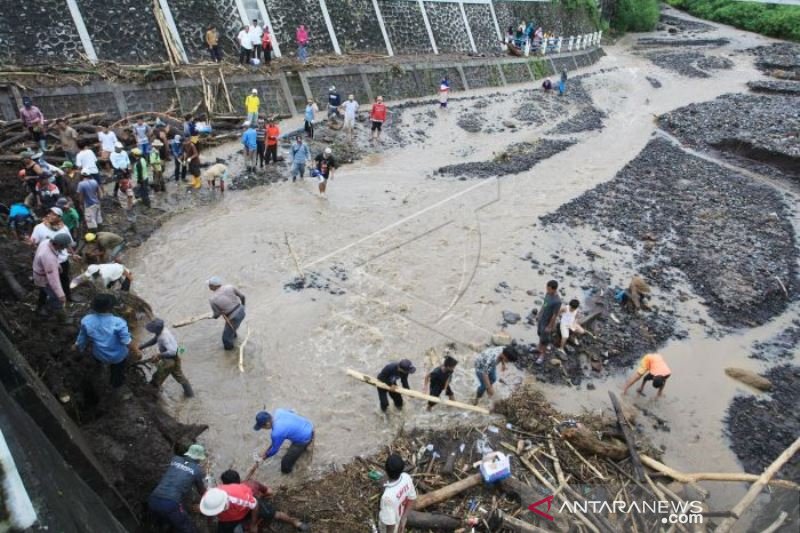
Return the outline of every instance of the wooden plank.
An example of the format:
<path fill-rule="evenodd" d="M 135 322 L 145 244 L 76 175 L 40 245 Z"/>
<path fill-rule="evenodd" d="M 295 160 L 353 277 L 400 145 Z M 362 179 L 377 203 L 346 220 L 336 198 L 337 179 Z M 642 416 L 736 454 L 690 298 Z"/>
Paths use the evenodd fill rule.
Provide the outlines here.
<path fill-rule="evenodd" d="M 457 482 L 451 484 L 429 493 L 419 496 L 414 505 L 414 510 L 420 511 L 430 506 L 447 500 L 459 494 L 464 491 L 477 486 L 481 484 L 483 479 L 481 474 L 477 473 L 467 477 Z"/>
<path fill-rule="evenodd" d="M 445 400 L 410 389 L 399 387 L 393 388 L 373 377 L 351 369 L 346 369 L 346 373 L 353 378 L 381 389 L 398 393 L 405 396 L 413 398 L 437 403 L 448 406 L 483 414 L 491 414 L 488 409 L 481 407 L 450 400 Z"/>
<path fill-rule="evenodd" d="M 642 482 L 645 478 L 645 474 L 640 457 L 636 449 L 634 437 L 626 419 L 618 399 L 611 390 L 608 393 L 615 411 L 618 423 L 622 431 L 627 444 L 636 480 Z"/>
<path fill-rule="evenodd" d="M 713 473 L 709 472 L 697 473 L 686 473 L 678 471 L 646 455 L 640 455 L 641 459 L 644 465 L 670 477 L 676 481 L 689 484 L 701 481 L 756 482 L 760 476 L 746 473 Z M 772 479 L 767 483 L 772 486 L 780 487 L 795 490 L 800 490 L 800 486 L 790 481 Z"/>

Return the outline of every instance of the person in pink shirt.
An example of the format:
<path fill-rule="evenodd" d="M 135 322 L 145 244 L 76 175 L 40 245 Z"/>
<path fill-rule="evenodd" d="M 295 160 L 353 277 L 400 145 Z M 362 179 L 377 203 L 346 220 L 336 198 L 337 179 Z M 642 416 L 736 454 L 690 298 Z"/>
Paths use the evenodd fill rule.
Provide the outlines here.
<path fill-rule="evenodd" d="M 45 121 L 43 114 L 39 108 L 33 105 L 32 99 L 26 95 L 22 100 L 24 106 L 18 111 L 23 124 L 28 129 L 32 136 L 34 141 L 39 145 L 42 151 L 47 151 Z"/>
<path fill-rule="evenodd" d="M 49 307 L 63 322 L 66 318 L 63 308 L 66 301 L 66 296 L 62 287 L 60 276 L 59 252 L 69 246 L 73 240 L 68 234 L 60 233 L 55 235 L 50 239 L 43 240 L 38 246 L 33 261 L 33 279 L 35 286 L 39 288 L 39 295 L 37 305 L 37 314 L 46 316 L 45 306 Z"/>
<path fill-rule="evenodd" d="M 307 48 L 309 39 L 308 32 L 304 25 L 300 25 L 296 30 L 296 41 L 298 49 L 298 59 L 303 63 L 307 62 L 308 57 L 308 53 Z"/>

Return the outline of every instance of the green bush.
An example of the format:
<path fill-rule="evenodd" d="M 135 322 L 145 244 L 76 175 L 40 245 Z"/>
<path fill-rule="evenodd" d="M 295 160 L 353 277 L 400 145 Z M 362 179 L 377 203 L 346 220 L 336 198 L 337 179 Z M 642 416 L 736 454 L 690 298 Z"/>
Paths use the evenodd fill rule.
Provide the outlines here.
<path fill-rule="evenodd" d="M 764 35 L 796 41 L 800 41 L 800 6 L 795 6 L 751 3 L 732 0 L 666 0 L 670 5 L 688 12 L 693 15 Z"/>
<path fill-rule="evenodd" d="M 660 12 L 657 0 L 618 0 L 614 17 L 611 22 L 611 26 L 616 30 L 622 32 L 641 32 L 652 31 L 658 23 Z"/>

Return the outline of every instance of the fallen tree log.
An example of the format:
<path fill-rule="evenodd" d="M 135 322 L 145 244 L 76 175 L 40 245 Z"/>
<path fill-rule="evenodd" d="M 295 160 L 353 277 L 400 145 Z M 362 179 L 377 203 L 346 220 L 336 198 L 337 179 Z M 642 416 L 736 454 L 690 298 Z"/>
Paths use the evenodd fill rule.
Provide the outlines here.
<path fill-rule="evenodd" d="M 27 296 L 27 292 L 19 283 L 14 275 L 7 266 L 4 259 L 0 257 L 0 272 L 5 283 L 16 300 L 22 300 Z"/>
<path fill-rule="evenodd" d="M 751 371 L 739 368 L 730 367 L 725 369 L 725 374 L 734 379 L 761 391 L 770 391 L 772 388 L 772 383 L 767 379 Z"/>
<path fill-rule="evenodd" d="M 385 390 L 395 392 L 399 394 L 417 399 L 423 400 L 461 409 L 476 412 L 483 414 L 489 414 L 489 410 L 485 408 L 454 401 L 450 400 L 445 400 L 410 389 L 405 389 L 401 387 L 391 387 L 373 377 L 351 369 L 347 369 L 346 373 L 350 376 L 360 381 Z"/>
<path fill-rule="evenodd" d="M 420 511 L 430 506 L 447 500 L 471 488 L 478 486 L 482 483 L 482 475 L 478 473 L 467 477 L 459 481 L 446 486 L 434 491 L 419 496 L 415 502 L 414 509 Z"/>
<path fill-rule="evenodd" d="M 562 431 L 561 435 L 576 448 L 587 454 L 596 455 L 608 458 L 615 461 L 620 461 L 628 456 L 628 451 L 625 445 L 615 440 L 608 440 L 602 441 L 597 438 L 593 432 L 585 428 L 569 428 Z"/>
<path fill-rule="evenodd" d="M 645 479 L 645 474 L 635 443 L 634 437 L 626 419 L 622 408 L 617 397 L 612 391 L 607 391 L 615 412 L 619 426 L 623 433 L 629 452 L 634 473 L 636 480 L 640 482 Z"/>
<path fill-rule="evenodd" d="M 520 503 L 521 506 L 525 507 L 539 500 L 547 494 L 543 491 L 539 491 L 512 477 L 501 480 L 498 486 L 502 491 Z"/>
<path fill-rule="evenodd" d="M 407 520 L 407 527 L 416 529 L 427 530 L 456 531 L 461 525 L 461 521 L 457 519 L 447 515 L 435 513 L 429 513 L 413 510 L 409 512 Z"/>
<path fill-rule="evenodd" d="M 677 481 L 683 483 L 694 483 L 700 481 L 719 481 L 742 482 L 754 482 L 758 480 L 759 476 L 754 474 L 740 473 L 686 473 L 678 471 L 646 455 L 639 455 L 644 465 Z M 796 490 L 800 490 L 800 486 L 793 482 L 785 480 L 780 480 L 770 479 L 768 484 L 773 486 Z"/>
<path fill-rule="evenodd" d="M 512 531 L 516 533 L 552 533 L 539 527 L 516 518 L 505 513 L 500 509 L 496 509 L 488 521 L 490 529 L 493 531 L 502 529 Z"/>

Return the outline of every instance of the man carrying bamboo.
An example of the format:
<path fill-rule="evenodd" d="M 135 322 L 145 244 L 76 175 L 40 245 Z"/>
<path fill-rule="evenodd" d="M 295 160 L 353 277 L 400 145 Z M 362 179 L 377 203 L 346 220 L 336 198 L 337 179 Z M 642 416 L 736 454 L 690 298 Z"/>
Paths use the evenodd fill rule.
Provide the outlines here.
<path fill-rule="evenodd" d="M 221 279 L 216 276 L 212 276 L 208 281 L 209 288 L 214 294 L 209 300 L 212 311 L 212 318 L 217 319 L 220 315 L 225 319 L 225 325 L 222 336 L 222 341 L 225 350 L 233 350 L 235 346 L 234 342 L 237 337 L 237 331 L 245 317 L 245 296 L 236 288 L 232 285 L 224 285 Z"/>

